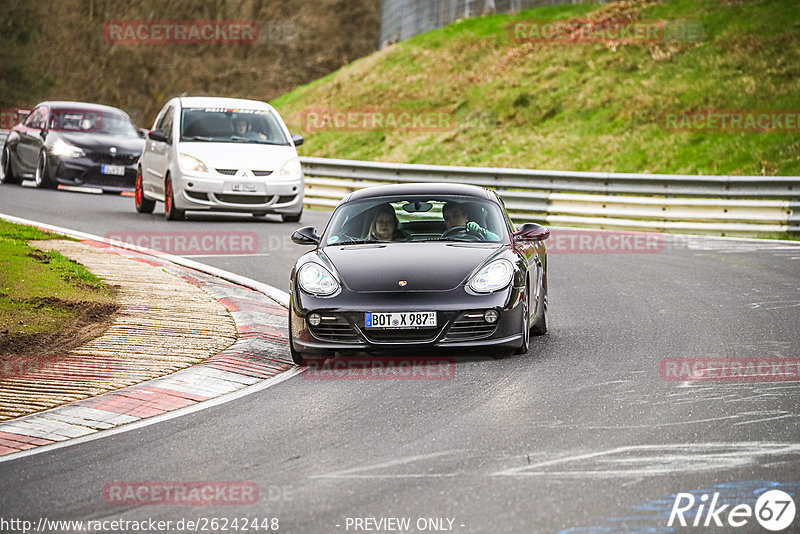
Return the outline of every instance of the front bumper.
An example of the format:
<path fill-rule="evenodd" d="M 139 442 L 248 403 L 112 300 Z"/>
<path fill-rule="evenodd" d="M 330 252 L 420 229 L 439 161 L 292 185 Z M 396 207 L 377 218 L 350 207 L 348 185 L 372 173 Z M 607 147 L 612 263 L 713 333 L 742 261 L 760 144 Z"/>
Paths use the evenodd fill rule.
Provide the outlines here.
<path fill-rule="evenodd" d="M 182 210 L 242 212 L 255 212 L 279 214 L 298 214 L 302 211 L 304 196 L 304 176 L 287 177 L 287 179 L 231 176 L 227 177 L 209 178 L 208 176 L 184 174 L 179 180 L 173 183 L 176 193 L 175 199 L 176 207 Z"/>
<path fill-rule="evenodd" d="M 51 177 L 56 183 L 64 185 L 98 188 L 106 192 L 115 193 L 134 190 L 136 177 L 136 160 L 129 164 L 115 163 L 104 163 L 93 160 L 87 157 L 81 158 L 63 158 L 56 156 L 48 155 L 48 165 L 51 170 Z M 113 165 L 124 169 L 124 175 L 110 174 L 104 173 L 103 170 L 105 165 Z"/>
<path fill-rule="evenodd" d="M 330 306 L 331 300 L 338 301 L 339 297 L 331 299 L 315 298 L 293 290 L 290 308 L 291 334 L 295 350 L 305 354 L 320 355 L 330 354 L 335 351 L 360 351 L 392 353 L 442 348 L 479 349 L 489 347 L 510 349 L 519 347 L 522 342 L 522 288 L 512 288 L 492 294 L 476 296 L 467 294 L 462 286 L 454 290 L 423 295 L 414 293 L 383 293 L 374 304 L 353 302 L 349 305 L 341 303 L 336 307 Z M 408 330 L 384 329 L 366 329 L 365 324 L 365 312 L 437 311 L 437 328 Z M 483 313 L 490 309 L 496 310 L 500 316 L 495 324 L 485 323 Z M 311 326 L 306 319 L 310 313 L 319 313 L 323 319 L 317 327 Z"/>

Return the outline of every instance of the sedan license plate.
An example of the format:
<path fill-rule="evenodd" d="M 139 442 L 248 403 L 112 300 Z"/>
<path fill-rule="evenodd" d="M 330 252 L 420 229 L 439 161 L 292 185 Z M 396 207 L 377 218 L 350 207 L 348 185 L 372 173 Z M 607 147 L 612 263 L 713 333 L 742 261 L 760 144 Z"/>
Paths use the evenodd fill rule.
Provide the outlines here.
<path fill-rule="evenodd" d="M 102 174 L 124 176 L 125 174 L 125 167 L 120 165 L 102 165 L 101 170 Z"/>
<path fill-rule="evenodd" d="M 365 320 L 365 324 L 366 328 L 403 329 L 434 328 L 437 326 L 436 312 L 399 312 L 387 313 L 366 313 Z"/>

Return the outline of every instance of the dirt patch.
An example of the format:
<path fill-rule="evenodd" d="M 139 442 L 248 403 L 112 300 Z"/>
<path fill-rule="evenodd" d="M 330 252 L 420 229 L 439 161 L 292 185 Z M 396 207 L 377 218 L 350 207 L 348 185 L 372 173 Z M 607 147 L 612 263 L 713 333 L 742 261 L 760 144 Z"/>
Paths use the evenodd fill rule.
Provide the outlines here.
<path fill-rule="evenodd" d="M 69 351 L 99 336 L 110 326 L 119 307 L 116 303 L 77 302 L 63 300 L 55 297 L 36 297 L 25 301 L 35 307 L 54 307 L 68 310 L 78 315 L 66 325 L 63 331 L 48 333 L 9 335 L 0 331 L 0 356 L 3 360 L 23 356 L 29 358 L 52 358 L 66 355 Z"/>

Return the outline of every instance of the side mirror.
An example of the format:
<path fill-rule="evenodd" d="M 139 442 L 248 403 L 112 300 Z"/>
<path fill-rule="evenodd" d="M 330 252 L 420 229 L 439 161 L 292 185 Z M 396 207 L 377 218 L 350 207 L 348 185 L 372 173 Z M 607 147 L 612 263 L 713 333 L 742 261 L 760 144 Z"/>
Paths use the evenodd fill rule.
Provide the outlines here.
<path fill-rule="evenodd" d="M 550 231 L 545 227 L 536 223 L 524 223 L 521 228 L 513 233 L 512 237 L 514 241 L 545 241 L 550 235 Z"/>
<path fill-rule="evenodd" d="M 163 142 L 167 142 L 167 137 L 165 132 L 161 129 L 157 129 L 149 131 L 148 138 L 153 141 Z"/>
<path fill-rule="evenodd" d="M 317 233 L 316 228 L 309 226 L 300 229 L 294 232 L 290 239 L 295 243 L 302 245 L 319 245 L 320 241 L 320 237 Z"/>
<path fill-rule="evenodd" d="M 294 146 L 301 146 L 304 142 L 304 138 L 300 135 L 296 134 L 292 134 L 292 139 Z"/>

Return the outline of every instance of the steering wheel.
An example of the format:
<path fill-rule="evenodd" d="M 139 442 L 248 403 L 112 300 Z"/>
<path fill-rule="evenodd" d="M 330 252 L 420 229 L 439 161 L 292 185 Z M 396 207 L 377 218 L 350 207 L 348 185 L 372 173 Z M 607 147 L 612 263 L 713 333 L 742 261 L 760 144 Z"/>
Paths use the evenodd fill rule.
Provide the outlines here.
<path fill-rule="evenodd" d="M 469 233 L 466 226 L 455 226 L 445 231 L 441 236 L 441 238 L 445 238 L 453 236 L 457 234 L 463 235 L 465 237 L 470 241 L 481 241 L 481 238 Z"/>

